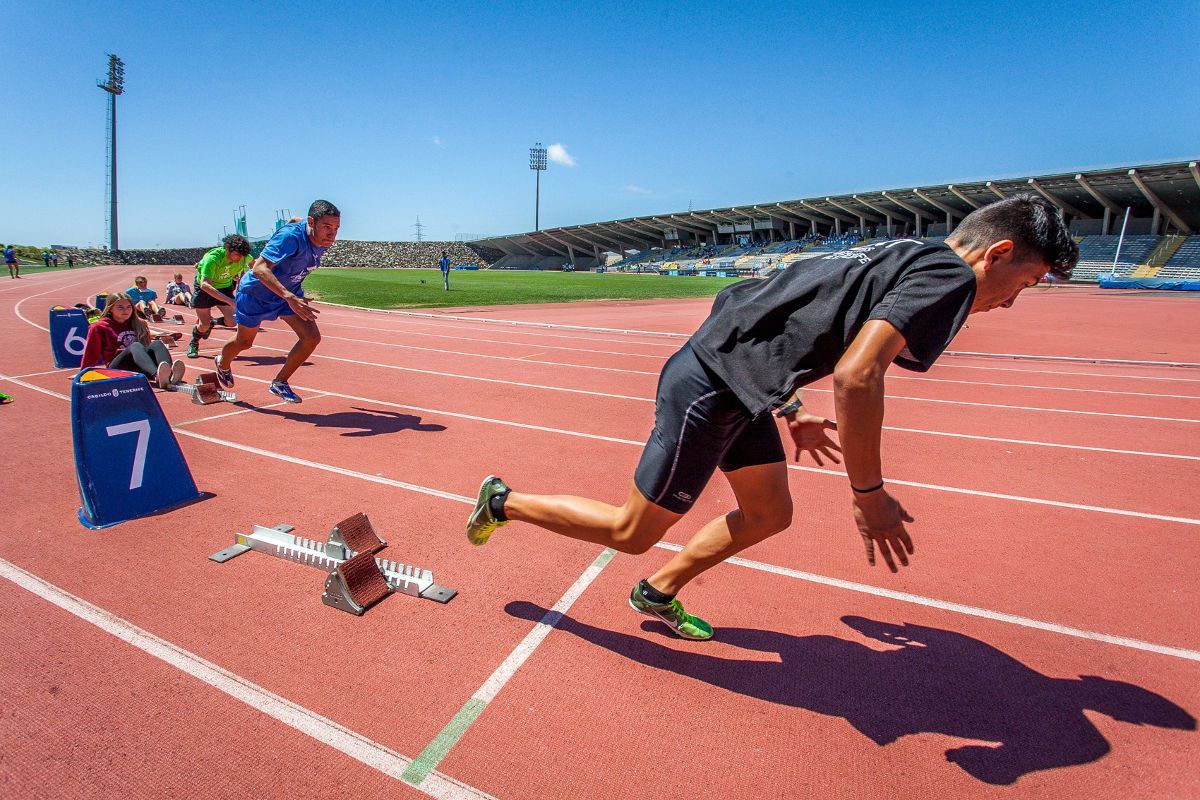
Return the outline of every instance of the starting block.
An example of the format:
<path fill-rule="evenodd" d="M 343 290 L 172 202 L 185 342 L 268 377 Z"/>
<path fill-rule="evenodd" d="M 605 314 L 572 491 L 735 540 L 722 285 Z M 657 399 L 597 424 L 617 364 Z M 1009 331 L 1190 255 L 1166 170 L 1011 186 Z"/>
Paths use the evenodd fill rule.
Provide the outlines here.
<path fill-rule="evenodd" d="M 167 333 L 155 332 L 155 337 L 170 349 L 173 349 L 175 345 L 182 337 L 182 333 Z"/>
<path fill-rule="evenodd" d="M 171 391 L 180 391 L 190 394 L 194 404 L 205 405 L 221 402 L 237 402 L 237 397 L 235 393 L 221 389 L 215 373 L 209 372 L 200 374 L 192 384 L 179 384 L 171 387 Z"/>
<path fill-rule="evenodd" d="M 322 603 L 359 616 L 388 595 L 397 592 L 446 604 L 457 594 L 456 590 L 436 584 L 432 572 L 410 565 L 374 557 L 386 544 L 378 535 L 366 514 L 360 512 L 336 525 L 325 543 L 294 535 L 294 525 L 280 524 L 272 528 L 254 525 L 250 534 L 235 533 L 235 545 L 209 556 L 210 560 L 223 563 L 247 551 L 253 550 L 327 571 Z"/>

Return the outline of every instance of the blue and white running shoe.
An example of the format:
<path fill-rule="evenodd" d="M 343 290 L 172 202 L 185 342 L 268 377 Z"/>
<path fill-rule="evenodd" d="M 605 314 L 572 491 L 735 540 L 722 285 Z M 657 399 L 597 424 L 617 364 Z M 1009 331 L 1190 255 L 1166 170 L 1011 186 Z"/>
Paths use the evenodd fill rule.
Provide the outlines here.
<path fill-rule="evenodd" d="M 222 361 L 220 354 L 214 356 L 214 370 L 218 380 L 224 388 L 229 389 L 234 388 L 234 379 L 231 370 L 224 367 Z"/>
<path fill-rule="evenodd" d="M 290 403 L 302 403 L 302 398 L 293 391 L 287 382 L 275 380 L 270 384 L 269 389 L 270 393 L 277 396 Z"/>

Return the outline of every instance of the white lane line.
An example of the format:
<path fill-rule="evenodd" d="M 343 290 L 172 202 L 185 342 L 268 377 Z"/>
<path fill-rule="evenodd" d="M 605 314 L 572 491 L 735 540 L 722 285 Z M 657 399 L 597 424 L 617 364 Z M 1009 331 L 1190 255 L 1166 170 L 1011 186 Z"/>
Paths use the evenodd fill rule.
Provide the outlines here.
<path fill-rule="evenodd" d="M 185 430 L 177 430 L 179 434 L 274 459 L 363 480 L 451 500 L 464 505 L 474 506 L 474 498 L 394 480 L 235 443 Z M 794 577 L 810 576 L 812 580 L 832 586 L 855 590 L 862 585 L 774 566 L 762 564 L 763 569 Z M 897 593 L 899 599 L 918 598 L 930 606 L 963 613 L 970 613 L 964 609 L 974 608 L 922 596 Z M 1096 634 L 1097 637 L 1108 637 L 1098 640 L 1121 646 L 1133 647 L 1128 642 L 1136 642 L 1105 634 Z M 988 612 L 1000 621 L 1011 622 L 1022 618 L 998 612 Z M 30 389 L 67 400 L 67 396 L 26 383 Z M 840 473 L 812 468 L 799 468 L 803 471 L 809 471 L 845 477 Z M 886 597 L 892 597 L 891 590 L 874 587 L 867 587 Z M 753 563 L 739 558 L 730 558 L 730 563 L 740 563 L 744 566 Z M 1045 630 L 1056 630 L 1055 623 L 1038 623 Z M 1150 645 L 1164 648 L 1161 652 L 1171 655 L 1176 653 L 1166 651 L 1175 649 L 1166 646 Z M 671 549 L 679 546 L 659 542 L 658 547 Z M 927 485 L 904 482 L 908 485 L 931 489 Z M 1192 524 L 1200 524 L 1200 520 L 1186 520 Z M 973 490 L 958 490 L 967 494 Z M 1076 630 L 1064 627 L 1064 631 Z"/>
<path fill-rule="evenodd" d="M 1033 446 L 1057 448 L 1135 456 L 1200 461 L 1200 456 L 1100 447 L 1067 444 L 1039 441 L 987 436 L 909 428 L 884 425 L 883 430 L 936 436 Z"/>
<path fill-rule="evenodd" d="M 899 380 L 995 387 L 1018 389 L 1027 389 L 1084 393 L 1179 399 L 1200 399 L 1200 396 L 1190 395 L 1167 394 L 1156 392 L 1144 392 L 1103 389 L 1017 384 L 998 382 L 975 381 L 930 377 L 921 377 L 897 374 L 887 375 L 887 380 Z"/>
<path fill-rule="evenodd" d="M 1060 634 L 1200 662 L 1200 651 L 1158 644 L 1135 639 L 1080 629 L 1030 618 L 878 587 L 815 574 L 735 556 L 727 559 L 727 563 L 756 570 L 823 585 L 898 601 Z M 656 547 L 677 553 L 683 549 L 682 545 L 660 542 Z"/>
<path fill-rule="evenodd" d="M 1056 413 L 1078 415 L 1110 417 L 1168 422 L 1191 423 L 1200 423 L 1200 419 L 1163 417 L 1159 416 L 1119 413 L 1045 407 L 1036 407 L 1007 404 L 1002 404 L 931 398 L 886 394 L 885 398 L 890 399 L 953 405 L 1027 411 L 1046 413 Z M 815 392 L 827 394 L 833 394 L 835 390 L 804 387 L 804 392 Z"/>
<path fill-rule="evenodd" d="M 16 302 L 13 309 L 15 314 L 22 320 L 28 324 L 45 332 L 49 332 L 48 328 L 32 321 L 25 317 L 21 312 L 21 307 L 24 302 L 57 291 L 61 291 L 90 282 L 90 280 L 86 279 L 77 282 L 51 288 L 35 294 L 29 295 Z"/>
<path fill-rule="evenodd" d="M 467 380 L 586 395 L 648 403 L 654 403 L 654 398 L 641 397 L 539 384 L 535 384 L 454 373 L 429 370 L 314 353 L 309 358 L 321 359 L 401 371 Z M 1184 423 L 1200 423 L 1200 419 L 1166 417 L 1044 407 L 1037 407 L 927 398 L 887 394 L 887 399 L 1038 412 L 1110 417 Z M 284 353 L 290 350 L 255 344 L 260 349 Z M 833 390 L 805 387 L 805 392 L 816 392 L 832 394 Z"/>
<path fill-rule="evenodd" d="M 0 576 L 31 593 L 147 654 L 168 664 L 232 698 L 396 780 L 400 780 L 414 760 L 262 687 L 91 603 L 5 560 L 0 559 Z M 432 773 L 417 789 L 439 800 L 463 800 L 467 798 L 489 798 L 484 792 L 439 773 Z"/>
<path fill-rule="evenodd" d="M 71 368 L 64 368 L 13 376 L 12 377 L 17 379 L 37 377 L 55 374 L 73 374 L 78 370 Z"/>
<path fill-rule="evenodd" d="M 1058 370 L 1027 369 L 986 365 L 969 365 L 938 362 L 933 371 L 939 371 L 947 369 L 966 369 L 993 372 L 997 371 L 1036 374 L 1048 374 L 1069 377 L 1073 376 L 1155 381 L 1188 382 L 1200 383 L 1200 378 L 1177 377 L 1085 372 L 1065 372 Z"/>
<path fill-rule="evenodd" d="M 210 421 L 258 411 L 262 409 L 268 409 L 288 405 L 288 401 L 281 401 L 261 406 L 255 406 L 234 411 L 202 417 L 196 419 L 175 423 L 171 426 L 177 429 L 183 426 L 187 426 Z M 309 399 L 316 399 L 320 397 L 327 396 L 323 391 L 309 396 Z"/>
<path fill-rule="evenodd" d="M 1111 364 L 1125 366 L 1169 367 L 1174 368 L 1195 368 L 1200 367 L 1200 363 L 1194 362 L 1172 361 L 1162 361 L 1104 358 L 1096 358 L 1031 354 L 1013 354 L 982 352 L 956 351 L 947 350 L 943 355 L 972 358 L 1019 359 L 1024 360 L 1095 364 Z"/>

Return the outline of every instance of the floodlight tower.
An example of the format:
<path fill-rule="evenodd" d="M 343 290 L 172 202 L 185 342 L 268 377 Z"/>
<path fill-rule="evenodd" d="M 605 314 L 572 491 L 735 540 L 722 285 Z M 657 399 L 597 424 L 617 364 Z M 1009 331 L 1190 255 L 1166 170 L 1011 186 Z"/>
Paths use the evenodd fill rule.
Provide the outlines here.
<path fill-rule="evenodd" d="M 535 231 L 540 230 L 540 221 L 539 217 L 540 205 L 540 172 L 547 170 L 547 148 L 543 147 L 542 142 L 537 142 L 534 147 L 530 148 L 530 157 L 529 162 L 531 170 L 535 171 Z"/>
<path fill-rule="evenodd" d="M 108 58 L 108 69 L 106 79 L 97 81 L 97 86 L 109 94 L 108 113 L 108 181 L 109 199 L 108 214 L 110 250 L 115 251 L 119 249 L 118 234 L 116 112 L 116 97 L 124 92 L 125 66 L 123 61 L 115 54 L 106 54 Z"/>

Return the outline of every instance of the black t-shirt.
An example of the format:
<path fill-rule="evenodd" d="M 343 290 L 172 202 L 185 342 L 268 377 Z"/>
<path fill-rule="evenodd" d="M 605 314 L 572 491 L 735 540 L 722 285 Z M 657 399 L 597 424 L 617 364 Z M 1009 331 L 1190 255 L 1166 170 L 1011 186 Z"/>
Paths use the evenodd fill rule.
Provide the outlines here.
<path fill-rule="evenodd" d="M 975 272 L 945 244 L 912 240 L 892 240 L 800 261 L 764 280 L 748 280 L 729 286 L 717 295 L 710 315 L 689 341 L 700 360 L 720 376 L 754 416 L 783 403 L 796 389 L 830 375 L 862 326 L 869 320 L 887 320 L 905 336 L 906 347 L 894 362 L 907 369 L 926 372 L 963 325 L 976 295 Z"/>

